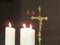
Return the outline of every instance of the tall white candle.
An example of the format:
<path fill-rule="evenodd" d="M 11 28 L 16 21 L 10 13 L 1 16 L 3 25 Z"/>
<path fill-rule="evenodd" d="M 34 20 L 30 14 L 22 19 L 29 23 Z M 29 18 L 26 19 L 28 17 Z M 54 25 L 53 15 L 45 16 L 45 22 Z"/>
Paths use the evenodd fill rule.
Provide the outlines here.
<path fill-rule="evenodd" d="M 15 45 L 15 29 L 11 27 L 11 23 L 9 23 L 9 27 L 6 27 L 5 30 L 5 45 Z"/>
<path fill-rule="evenodd" d="M 30 28 L 26 28 L 25 24 L 23 29 L 22 27 L 20 30 L 20 45 L 35 45 L 35 31 L 36 30 L 32 29 L 31 25 Z"/>

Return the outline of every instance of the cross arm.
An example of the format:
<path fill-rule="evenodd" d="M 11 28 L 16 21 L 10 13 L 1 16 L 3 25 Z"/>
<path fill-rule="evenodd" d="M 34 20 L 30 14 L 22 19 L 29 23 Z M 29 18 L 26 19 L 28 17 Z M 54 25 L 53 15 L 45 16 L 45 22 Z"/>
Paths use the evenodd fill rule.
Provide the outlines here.
<path fill-rule="evenodd" d="M 39 20 L 39 18 L 37 17 L 33 17 L 32 15 L 31 19 L 34 20 L 35 19 Z"/>
<path fill-rule="evenodd" d="M 48 17 L 42 17 L 42 20 L 48 20 Z"/>

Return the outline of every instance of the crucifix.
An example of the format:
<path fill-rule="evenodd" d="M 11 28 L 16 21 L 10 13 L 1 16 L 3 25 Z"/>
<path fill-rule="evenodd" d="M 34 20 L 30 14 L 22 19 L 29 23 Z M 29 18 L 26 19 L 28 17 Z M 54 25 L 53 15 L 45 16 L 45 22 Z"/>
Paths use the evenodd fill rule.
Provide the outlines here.
<path fill-rule="evenodd" d="M 39 45 L 41 45 L 41 35 L 42 23 L 43 20 L 47 20 L 49 18 L 47 17 L 41 17 L 41 7 L 39 5 L 38 9 L 39 13 L 38 12 L 39 16 L 37 17 L 32 16 L 31 19 L 34 20 L 35 19 L 39 21 L 39 28 L 38 37 Z"/>

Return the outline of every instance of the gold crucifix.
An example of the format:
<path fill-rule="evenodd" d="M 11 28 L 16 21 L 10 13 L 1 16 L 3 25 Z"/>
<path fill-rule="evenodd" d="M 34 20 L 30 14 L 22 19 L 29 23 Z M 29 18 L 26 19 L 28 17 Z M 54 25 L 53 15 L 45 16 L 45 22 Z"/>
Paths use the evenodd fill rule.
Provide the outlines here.
<path fill-rule="evenodd" d="M 47 20 L 49 18 L 47 17 L 41 17 L 40 13 L 41 15 L 41 7 L 40 6 L 38 7 L 39 15 L 40 16 L 36 17 L 32 16 L 31 19 L 34 20 L 35 19 L 39 21 L 39 30 L 38 35 L 39 39 L 38 37 L 39 45 L 41 45 L 41 35 L 42 23 L 43 20 Z"/>

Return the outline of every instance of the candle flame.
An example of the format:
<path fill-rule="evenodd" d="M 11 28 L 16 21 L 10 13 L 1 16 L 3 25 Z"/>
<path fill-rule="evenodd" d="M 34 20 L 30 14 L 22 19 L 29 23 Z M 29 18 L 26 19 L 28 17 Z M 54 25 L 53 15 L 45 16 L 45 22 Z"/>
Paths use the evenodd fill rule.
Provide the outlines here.
<path fill-rule="evenodd" d="M 30 28 L 32 28 L 32 25 L 30 23 Z"/>
<path fill-rule="evenodd" d="M 36 14 L 34 13 L 36 12 L 32 11 L 32 15 Z"/>
<path fill-rule="evenodd" d="M 11 23 L 9 21 L 9 27 L 11 27 Z"/>
<path fill-rule="evenodd" d="M 23 24 L 23 27 L 26 28 L 26 26 L 27 25 Z"/>
<path fill-rule="evenodd" d="M 27 10 L 27 14 L 29 14 L 29 10 Z"/>

